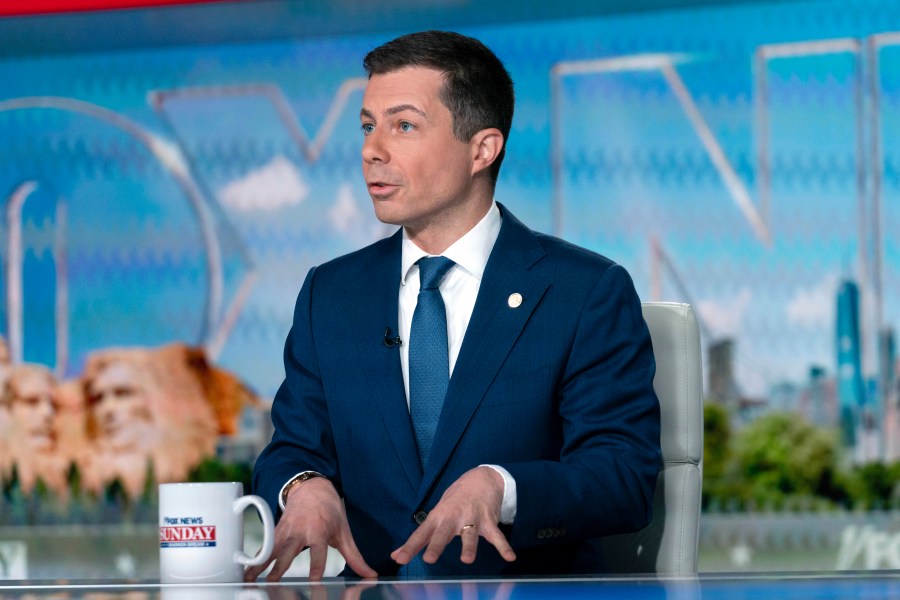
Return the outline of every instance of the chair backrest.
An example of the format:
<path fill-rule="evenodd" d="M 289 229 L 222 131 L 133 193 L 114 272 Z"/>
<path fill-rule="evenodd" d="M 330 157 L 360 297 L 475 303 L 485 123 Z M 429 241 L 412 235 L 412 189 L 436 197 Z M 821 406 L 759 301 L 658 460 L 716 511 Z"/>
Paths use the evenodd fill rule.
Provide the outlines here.
<path fill-rule="evenodd" d="M 635 533 L 608 537 L 602 540 L 608 571 L 618 573 L 661 573 L 683 575 L 696 574 L 698 549 L 702 478 L 703 424 L 701 358 L 698 324 L 692 308 L 689 304 L 671 303 L 643 303 L 642 310 L 650 332 L 657 369 L 654 381 L 654 388 L 660 401 L 661 417 L 661 444 L 663 463 L 658 477 L 654 500 L 652 521 L 647 527 Z"/>

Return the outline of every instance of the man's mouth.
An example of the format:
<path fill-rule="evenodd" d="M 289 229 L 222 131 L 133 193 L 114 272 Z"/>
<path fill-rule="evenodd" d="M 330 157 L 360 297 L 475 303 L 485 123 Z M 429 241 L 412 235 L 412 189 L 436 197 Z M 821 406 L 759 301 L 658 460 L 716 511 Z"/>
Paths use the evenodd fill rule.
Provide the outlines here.
<path fill-rule="evenodd" d="M 370 194 L 381 195 L 391 192 L 399 186 L 396 184 L 388 182 L 374 180 L 367 183 Z"/>

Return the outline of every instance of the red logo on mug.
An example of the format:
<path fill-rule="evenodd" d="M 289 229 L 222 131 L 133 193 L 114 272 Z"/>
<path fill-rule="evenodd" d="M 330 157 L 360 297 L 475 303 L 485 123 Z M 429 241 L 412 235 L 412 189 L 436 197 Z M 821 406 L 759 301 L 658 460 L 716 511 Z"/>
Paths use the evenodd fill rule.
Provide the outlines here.
<path fill-rule="evenodd" d="M 209 526 L 202 525 L 198 526 L 172 526 L 160 527 L 160 548 L 183 547 L 207 547 L 216 545 L 216 526 Z"/>

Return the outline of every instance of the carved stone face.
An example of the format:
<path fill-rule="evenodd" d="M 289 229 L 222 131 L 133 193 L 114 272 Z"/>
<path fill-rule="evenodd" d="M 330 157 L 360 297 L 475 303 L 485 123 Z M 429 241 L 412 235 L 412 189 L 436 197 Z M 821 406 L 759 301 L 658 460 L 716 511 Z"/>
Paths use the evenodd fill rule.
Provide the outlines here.
<path fill-rule="evenodd" d="M 91 380 L 87 388 L 90 414 L 95 430 L 96 442 L 106 450 L 125 451 L 133 451 L 146 448 L 151 437 L 147 434 L 153 429 L 152 416 L 149 407 L 151 389 L 133 366 L 126 361 L 111 362 Z"/>
<path fill-rule="evenodd" d="M 16 443 L 24 444 L 32 450 L 49 451 L 55 449 L 56 439 L 54 427 L 54 418 L 57 412 L 54 395 L 55 382 L 51 374 L 43 368 L 31 365 L 23 365 L 12 370 L 9 380 L 9 410 L 12 431 L 16 434 Z"/>

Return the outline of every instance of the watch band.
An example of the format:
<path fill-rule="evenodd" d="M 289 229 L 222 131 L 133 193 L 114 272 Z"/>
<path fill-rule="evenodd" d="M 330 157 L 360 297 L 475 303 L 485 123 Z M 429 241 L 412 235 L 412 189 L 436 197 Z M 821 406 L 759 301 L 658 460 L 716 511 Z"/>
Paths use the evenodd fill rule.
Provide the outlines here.
<path fill-rule="evenodd" d="M 324 478 L 326 477 L 322 474 L 315 471 L 304 471 L 294 477 L 285 484 L 282 489 L 280 498 L 282 507 L 286 506 L 287 499 L 290 492 L 294 487 L 310 479 L 319 477 Z"/>

